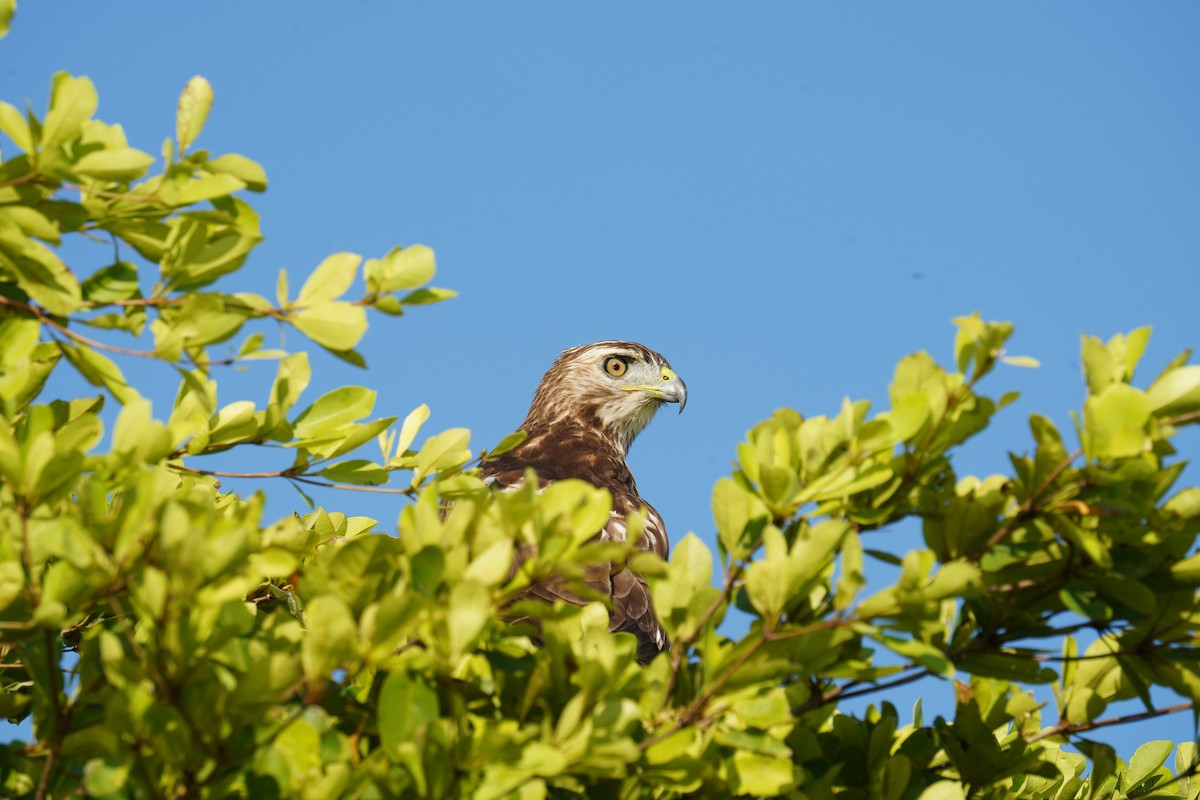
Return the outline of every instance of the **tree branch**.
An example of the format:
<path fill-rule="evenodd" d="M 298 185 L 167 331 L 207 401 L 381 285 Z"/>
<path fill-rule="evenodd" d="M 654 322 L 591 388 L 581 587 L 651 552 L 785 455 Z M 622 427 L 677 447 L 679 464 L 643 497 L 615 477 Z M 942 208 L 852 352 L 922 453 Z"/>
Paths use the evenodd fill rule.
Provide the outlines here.
<path fill-rule="evenodd" d="M 1140 713 L 1097 720 L 1081 723 L 1069 723 L 1064 719 L 1054 726 L 1025 738 L 1026 743 L 1032 743 L 1043 739 L 1088 731 L 1110 726 L 1135 722 L 1190 710 L 1193 706 L 1193 701 L 1188 701 L 1177 705 Z"/>
<path fill-rule="evenodd" d="M 1022 505 L 1014 516 L 1010 519 L 989 538 L 985 546 L 984 551 L 990 550 L 1006 538 L 1019 524 L 1029 517 L 1038 501 L 1049 487 L 1082 453 L 1081 449 L 1070 454 L 1061 462 L 1052 469 L 1033 494 Z"/>
<path fill-rule="evenodd" d="M 240 479 L 262 479 L 281 478 L 319 487 L 372 493 L 395 494 L 411 496 L 416 492 L 413 488 L 395 488 L 336 483 L 317 480 L 296 472 L 294 467 L 271 472 L 246 473 L 194 468 L 180 463 L 166 465 L 173 470 L 207 476 Z"/>
<path fill-rule="evenodd" d="M 43 632 L 43 642 L 45 650 L 46 665 L 50 684 L 48 688 L 54 719 L 54 729 L 49 741 L 49 748 L 34 796 L 35 800 L 43 800 L 47 797 L 50 781 L 62 742 L 69 726 L 69 713 L 63 708 L 60 696 L 58 673 L 60 667 L 54 657 L 54 640 L 50 630 Z"/>

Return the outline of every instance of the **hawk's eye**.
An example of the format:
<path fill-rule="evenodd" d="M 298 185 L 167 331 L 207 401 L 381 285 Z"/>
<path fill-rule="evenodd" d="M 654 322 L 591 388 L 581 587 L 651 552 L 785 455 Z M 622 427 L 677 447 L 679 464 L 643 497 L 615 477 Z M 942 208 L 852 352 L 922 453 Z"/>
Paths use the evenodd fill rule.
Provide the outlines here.
<path fill-rule="evenodd" d="M 625 374 L 628 367 L 627 363 L 623 360 L 617 357 L 608 357 L 604 363 L 604 368 L 607 373 L 614 377 L 619 377 Z"/>

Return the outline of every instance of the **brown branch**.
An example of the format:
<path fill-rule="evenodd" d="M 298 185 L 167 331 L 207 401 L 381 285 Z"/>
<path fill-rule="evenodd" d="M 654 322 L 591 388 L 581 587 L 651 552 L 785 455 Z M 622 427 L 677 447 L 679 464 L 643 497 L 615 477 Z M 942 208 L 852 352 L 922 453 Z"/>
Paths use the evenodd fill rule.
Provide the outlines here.
<path fill-rule="evenodd" d="M 110 590 L 107 598 L 112 609 L 118 613 L 112 618 L 118 620 L 127 641 L 163 701 L 168 703 L 175 708 L 192 738 L 208 757 L 219 763 L 222 756 L 205 737 L 199 727 L 179 700 L 177 688 L 168 678 L 160 659 L 152 660 L 137 638 L 136 632 L 116 594 Z M 156 656 L 160 656 L 162 651 L 156 651 Z"/>
<path fill-rule="evenodd" d="M 135 200 L 155 204 L 164 208 L 173 208 L 155 195 L 134 194 L 127 192 L 116 192 L 95 188 L 87 187 L 68 181 L 64 181 L 61 187 L 71 190 L 94 195 L 111 199 L 124 199 Z"/>
<path fill-rule="evenodd" d="M 156 307 L 181 305 L 188 301 L 184 298 L 152 297 L 150 298 L 135 298 L 105 301 L 98 301 L 86 300 L 82 301 L 81 306 L 88 309 L 96 309 L 110 306 L 129 307 Z"/>
<path fill-rule="evenodd" d="M 11 300 L 0 295 L 0 305 L 26 312 L 45 324 L 80 344 L 117 354 L 163 361 L 168 361 L 154 351 L 142 351 L 109 344 L 81 334 L 58 322 L 51 316 L 36 306 Z M 99 308 L 106 305 L 129 306 L 153 306 L 177 304 L 170 298 L 153 298 L 143 301 L 116 301 L 104 304 L 85 301 L 84 305 L 90 308 Z M 287 312 L 280 309 L 259 309 L 226 303 L 252 312 L 263 317 L 281 319 L 287 316 Z M 191 361 L 195 366 L 221 366 L 235 363 L 236 358 L 213 361 Z"/>
<path fill-rule="evenodd" d="M 869 694 L 915 681 L 931 674 L 928 668 L 922 668 L 917 664 L 909 664 L 901 668 L 900 672 L 919 671 L 894 680 L 874 684 L 850 691 L 854 687 L 864 683 L 864 681 L 854 680 L 840 686 L 835 687 L 819 695 L 814 695 L 804 702 L 792 708 L 791 713 L 796 717 L 834 701 Z"/>
<path fill-rule="evenodd" d="M 664 694 L 664 711 L 668 705 L 678 680 L 688 648 L 697 638 L 723 603 L 727 603 L 739 577 L 745 568 L 745 559 L 732 565 L 723 584 L 720 594 L 716 597 L 702 616 L 700 622 L 689 637 L 681 637 L 672 649 L 672 658 L 671 670 L 666 690 Z"/>
<path fill-rule="evenodd" d="M 293 468 L 270 472 L 244 473 L 215 470 L 208 470 L 190 467 L 182 464 L 168 464 L 169 467 L 176 470 L 205 476 L 250 479 L 281 478 L 294 478 Z"/>
<path fill-rule="evenodd" d="M 1177 705 L 1140 713 L 1103 719 L 1080 723 L 1069 723 L 1064 719 L 1054 726 L 1025 738 L 1026 743 L 1031 743 L 1056 736 L 1064 736 L 1110 726 L 1140 721 L 1192 709 L 1193 705 L 1192 700 Z"/>
<path fill-rule="evenodd" d="M 138 351 L 107 344 L 90 338 L 78 333 L 59 323 L 46 313 L 36 306 L 11 300 L 0 294 L 0 305 L 28 313 L 43 323 L 82 344 L 99 349 L 120 354 L 146 358 L 159 359 L 152 351 Z"/>
<path fill-rule="evenodd" d="M 183 297 L 152 297 L 148 298 L 135 298 L 107 301 L 94 301 L 86 300 L 81 303 L 82 307 L 89 309 L 97 309 L 110 306 L 151 308 L 172 307 L 184 305 L 189 302 L 189 298 Z M 301 305 L 287 309 L 271 307 L 261 308 L 242 303 L 234 297 L 221 295 L 217 293 L 206 296 L 219 296 L 226 307 L 249 312 L 255 316 L 282 319 L 294 312 L 306 308 Z"/>
<path fill-rule="evenodd" d="M 243 473 L 218 470 L 208 470 L 191 467 L 181 464 L 168 464 L 167 467 L 183 472 L 214 477 L 222 477 L 238 479 L 261 479 L 282 478 L 318 487 L 374 493 L 395 494 L 410 496 L 415 492 L 413 488 L 393 488 L 336 483 L 316 480 L 298 473 L 292 468 L 271 472 Z"/>
<path fill-rule="evenodd" d="M 49 682 L 48 692 L 50 696 L 54 719 L 54 729 L 49 742 L 49 749 L 34 796 L 35 800 L 44 800 L 47 796 L 50 780 L 63 739 L 69 726 L 69 715 L 63 707 L 59 695 L 58 671 L 60 667 L 53 657 L 54 643 L 52 634 L 47 630 L 43 635 Z"/>
<path fill-rule="evenodd" d="M 42 176 L 35 171 L 14 179 L 7 181 L 0 182 L 0 188 L 4 188 L 37 182 Z"/>
<path fill-rule="evenodd" d="M 29 513 L 24 497 L 18 496 L 15 503 L 16 509 L 20 518 L 21 528 L 21 536 L 22 558 L 25 574 L 26 589 L 33 606 L 37 606 L 40 601 L 40 591 L 35 581 L 33 572 L 34 568 L 29 527 Z"/>
<path fill-rule="evenodd" d="M 992 535 L 988 540 L 985 547 L 985 551 L 993 548 L 1006 538 L 1019 524 L 1029 517 L 1038 501 L 1049 487 L 1082 453 L 1081 449 L 1068 455 L 1064 460 L 1054 467 L 1042 482 L 1036 491 L 1022 504 L 1015 515 Z"/>
<path fill-rule="evenodd" d="M 373 493 L 396 494 L 407 496 L 412 496 L 416 490 L 409 488 L 395 488 L 359 485 L 336 483 L 320 481 L 293 474 L 290 479 L 299 482 L 319 487 Z"/>
<path fill-rule="evenodd" d="M 1176 426 L 1197 420 L 1200 420 L 1200 410 L 1190 412 L 1163 420 L 1166 425 Z"/>
<path fill-rule="evenodd" d="M 843 700 L 869 694 L 907 684 L 928 676 L 932 674 L 928 667 L 905 676 L 889 681 L 878 683 L 851 691 L 843 691 L 836 699 Z M 907 665 L 905 669 L 915 669 L 919 665 Z"/>

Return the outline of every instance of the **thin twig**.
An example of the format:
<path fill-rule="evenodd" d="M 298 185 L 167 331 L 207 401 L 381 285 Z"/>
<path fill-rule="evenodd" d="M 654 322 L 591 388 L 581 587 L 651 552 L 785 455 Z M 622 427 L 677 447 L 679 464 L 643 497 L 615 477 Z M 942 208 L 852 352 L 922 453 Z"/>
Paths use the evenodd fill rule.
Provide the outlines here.
<path fill-rule="evenodd" d="M 48 314 L 36 306 L 11 300 L 0 294 L 0 305 L 29 313 L 41 322 L 45 324 L 78 342 L 95 348 L 126 355 L 147 358 L 157 359 L 160 358 L 151 351 L 138 351 L 107 344 L 90 338 L 76 332 L 57 322 Z"/>
<path fill-rule="evenodd" d="M 1177 705 L 1140 713 L 1103 719 L 1080 723 L 1069 723 L 1065 720 L 1060 721 L 1057 725 L 1025 738 L 1026 742 L 1031 743 L 1044 739 L 1056 736 L 1066 736 L 1071 734 L 1093 730 L 1104 727 L 1135 722 L 1193 709 L 1193 701 L 1188 701 Z"/>
<path fill-rule="evenodd" d="M 1173 426 L 1175 426 L 1200 419 L 1200 410 L 1197 410 L 1166 419 L 1163 423 Z"/>
<path fill-rule="evenodd" d="M 819 695 L 814 695 L 804 702 L 792 708 L 792 715 L 798 716 L 834 701 L 869 694 L 915 681 L 931 674 L 928 668 L 922 668 L 917 664 L 909 664 L 901 668 L 900 673 L 921 670 L 894 680 L 874 684 L 850 691 L 854 687 L 861 685 L 864 681 L 854 680 L 840 686 L 836 686 Z"/>
<path fill-rule="evenodd" d="M 180 471 L 196 474 L 215 477 L 223 477 L 243 479 L 290 478 L 295 477 L 291 468 L 272 472 L 243 473 L 217 470 L 208 470 L 190 467 L 183 464 L 168 464 L 170 468 Z"/>
<path fill-rule="evenodd" d="M 32 172 L 23 176 L 7 181 L 0 182 L 0 188 L 4 188 L 37 182 L 42 176 L 36 172 Z"/>
<path fill-rule="evenodd" d="M 69 718 L 62 706 L 60 698 L 58 674 L 59 666 L 54 657 L 54 636 L 47 630 L 43 635 L 49 682 L 48 692 L 50 696 L 54 719 L 54 729 L 49 742 L 49 749 L 34 796 L 35 800 L 44 800 L 49 788 L 50 778 L 53 773 L 56 760 L 69 724 Z"/>
<path fill-rule="evenodd" d="M 71 190 L 94 195 L 111 199 L 125 199 L 141 201 L 157 205 L 164 208 L 170 208 L 171 206 L 155 195 L 145 195 L 126 192 L 116 192 L 84 186 L 71 182 L 64 181 L 61 187 Z"/>
<path fill-rule="evenodd" d="M 410 496 L 414 494 L 415 490 L 411 488 L 394 488 L 336 483 L 319 481 L 297 475 L 294 475 L 289 479 L 310 485 L 327 488 L 373 493 L 396 494 Z"/>
<path fill-rule="evenodd" d="M 1027 519 L 1038 501 L 1049 487 L 1082 453 L 1081 449 L 1068 455 L 1064 460 L 1054 467 L 1042 482 L 1038 488 L 1022 505 L 1014 516 L 1010 519 L 989 538 L 984 549 L 990 550 L 1002 541 L 1022 522 Z"/>
<path fill-rule="evenodd" d="M 298 473 L 292 468 L 271 472 L 243 473 L 218 470 L 209 470 L 191 467 L 181 464 L 168 464 L 169 467 L 178 471 L 207 476 L 240 479 L 263 479 L 282 478 L 318 487 L 374 493 L 397 494 L 411 496 L 415 491 L 411 488 L 395 488 L 357 485 L 337 483 L 316 480 Z"/>

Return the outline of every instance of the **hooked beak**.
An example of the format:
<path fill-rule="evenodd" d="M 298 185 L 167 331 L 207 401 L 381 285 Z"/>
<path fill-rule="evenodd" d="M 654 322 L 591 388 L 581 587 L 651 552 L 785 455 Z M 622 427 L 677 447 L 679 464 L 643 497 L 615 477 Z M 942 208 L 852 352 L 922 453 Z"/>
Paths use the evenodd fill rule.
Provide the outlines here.
<path fill-rule="evenodd" d="M 663 383 L 656 387 L 659 398 L 666 402 L 679 403 L 679 414 L 684 410 L 687 398 L 687 390 L 685 382 L 669 368 L 664 367 L 661 372 Z"/>

